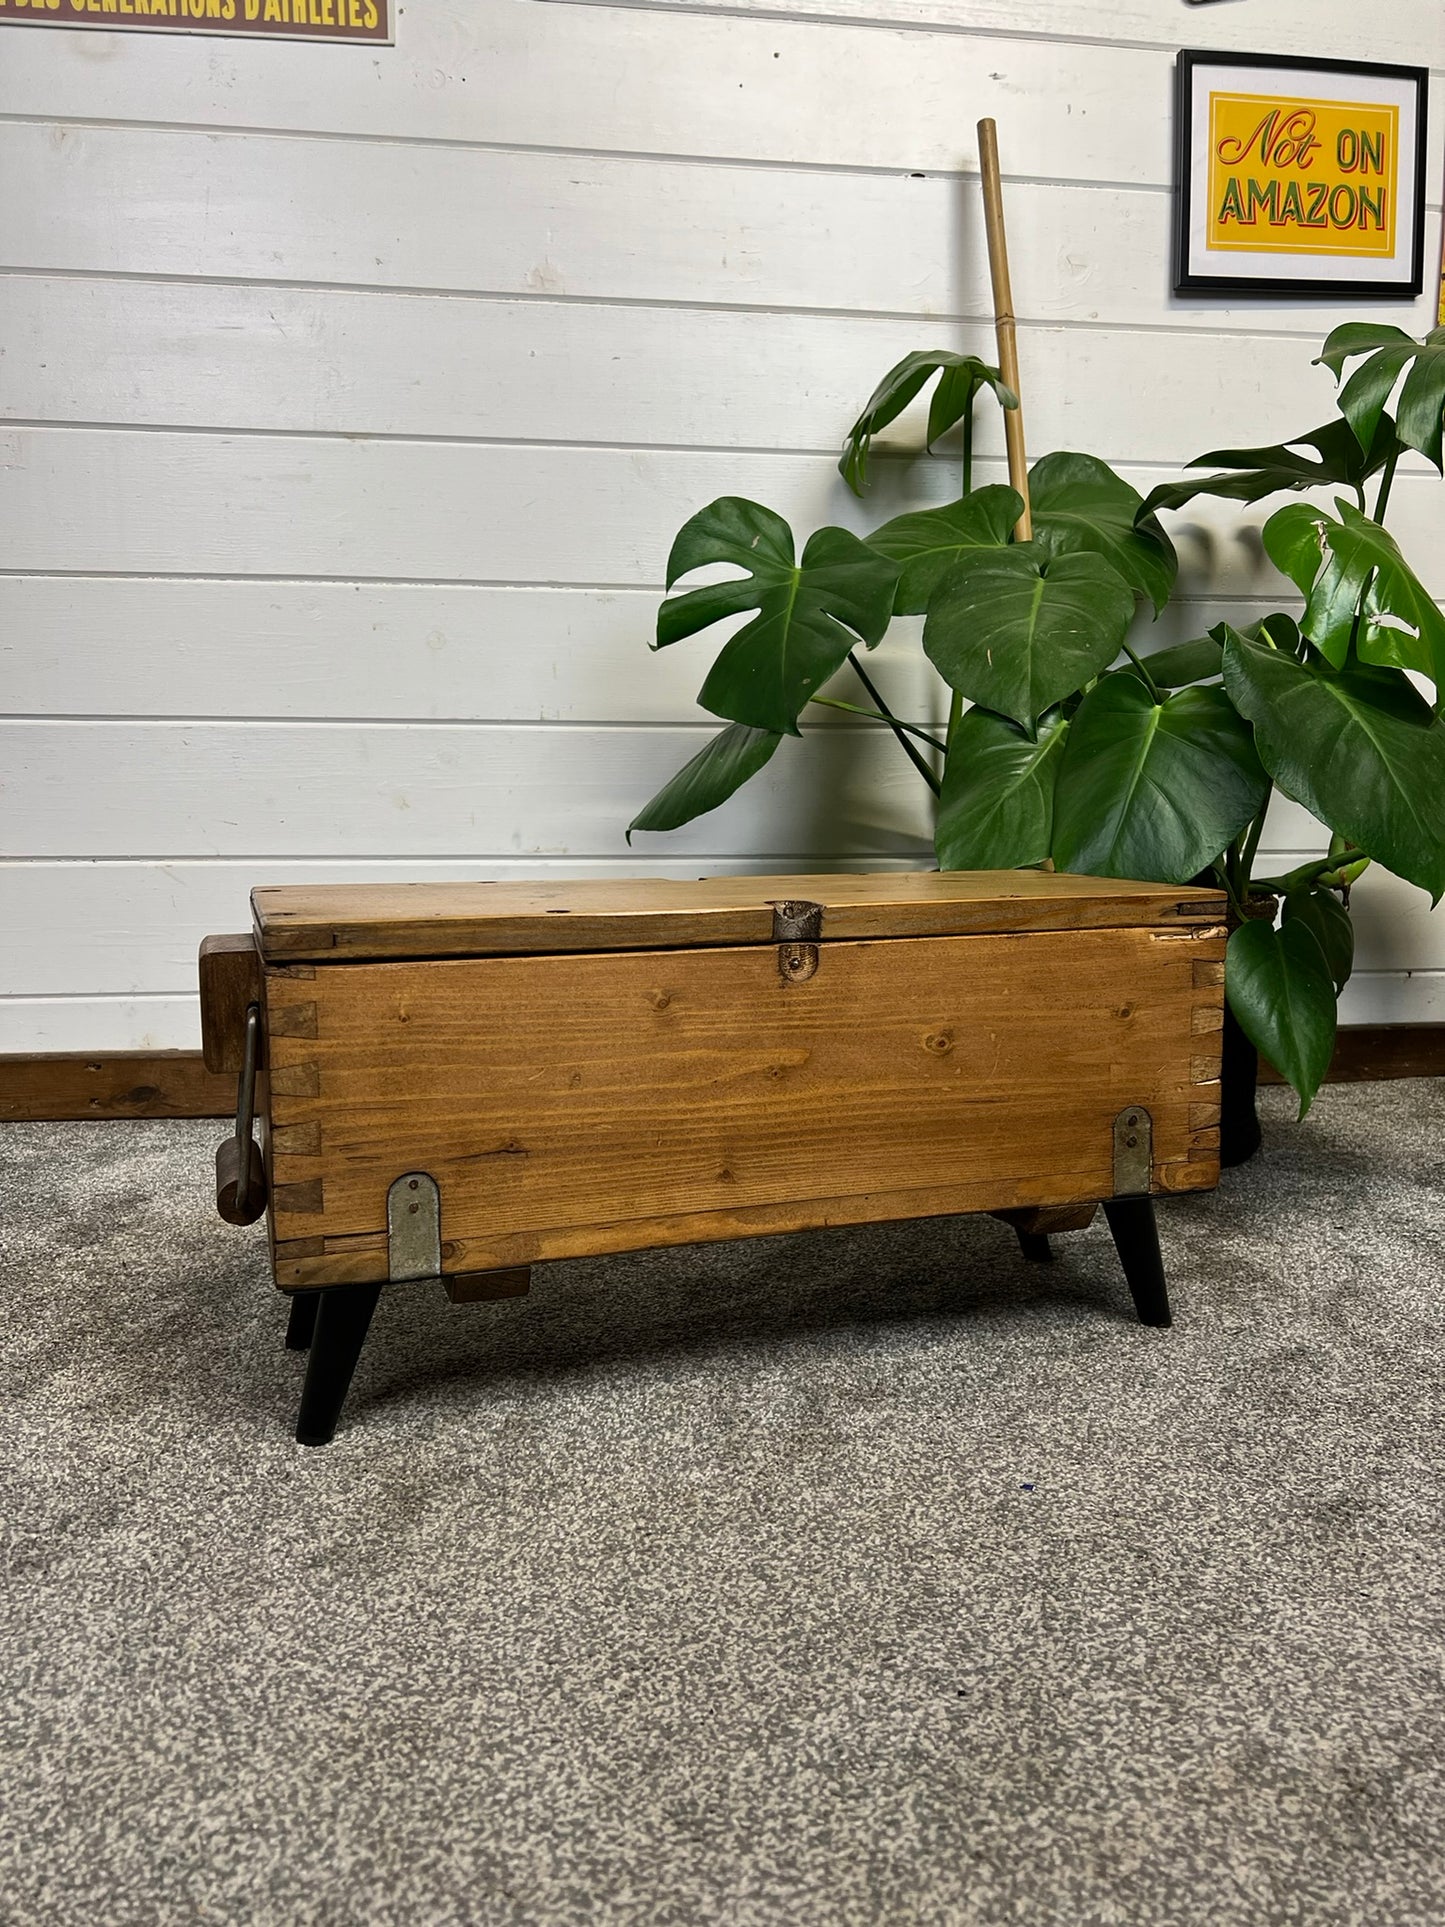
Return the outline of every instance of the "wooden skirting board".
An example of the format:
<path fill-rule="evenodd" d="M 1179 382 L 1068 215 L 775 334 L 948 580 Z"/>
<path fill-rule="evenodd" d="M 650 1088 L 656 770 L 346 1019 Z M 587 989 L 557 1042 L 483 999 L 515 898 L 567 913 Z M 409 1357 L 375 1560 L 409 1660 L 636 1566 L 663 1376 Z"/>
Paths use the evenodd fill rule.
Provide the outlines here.
<path fill-rule="evenodd" d="M 199 1050 L 155 1053 L 0 1055 L 0 1120 L 17 1121 L 142 1118 L 198 1118 L 234 1115 L 236 1100 L 235 1075 L 208 1073 Z"/>
<path fill-rule="evenodd" d="M 1344 1027 L 1339 1031 L 1335 1051 L 1327 1077 L 1328 1082 L 1356 1082 L 1445 1075 L 1445 1025 L 1405 1024 Z M 1271 1064 L 1261 1066 L 1261 1083 L 1278 1084 L 1284 1081 Z"/>
<path fill-rule="evenodd" d="M 155 1053 L 0 1055 L 0 1121 L 26 1121 L 140 1118 L 217 1118 L 231 1115 L 235 1104 L 235 1077 L 206 1071 L 200 1051 Z M 1328 1081 L 1348 1082 L 1445 1075 L 1445 1025 L 1358 1026 L 1341 1030 Z M 1264 1066 L 1262 1082 L 1281 1082 L 1271 1067 Z"/>

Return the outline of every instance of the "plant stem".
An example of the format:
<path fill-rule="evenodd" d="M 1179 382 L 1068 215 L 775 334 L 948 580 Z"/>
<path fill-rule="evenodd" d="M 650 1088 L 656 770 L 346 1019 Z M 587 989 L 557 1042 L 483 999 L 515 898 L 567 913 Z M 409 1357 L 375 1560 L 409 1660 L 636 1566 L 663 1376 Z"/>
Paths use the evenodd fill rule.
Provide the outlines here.
<path fill-rule="evenodd" d="M 971 399 L 962 421 L 963 435 L 961 472 L 962 496 L 966 498 L 972 493 L 974 398 Z M 963 712 L 962 698 L 958 691 L 950 689 L 950 700 L 946 734 L 945 758 L 951 750 L 955 734 Z"/>
<path fill-rule="evenodd" d="M 1124 651 L 1141 675 L 1155 704 L 1160 705 L 1163 700 L 1157 687 L 1141 659 L 1126 641 L 1122 646 Z"/>
<path fill-rule="evenodd" d="M 963 714 L 963 698 L 959 691 L 950 688 L 950 701 L 946 735 L 945 754 L 951 753 L 956 733 Z"/>
<path fill-rule="evenodd" d="M 1385 513 L 1401 451 L 1398 445 L 1388 459 L 1382 476 L 1380 488 L 1377 497 L 1373 519 L 1378 524 L 1383 526 Z"/>
<path fill-rule="evenodd" d="M 1295 889 L 1309 883 L 1333 870 L 1344 868 L 1363 857 L 1365 853 L 1360 851 L 1353 855 L 1347 853 L 1311 861 L 1282 876 L 1259 879 L 1254 886 L 1257 891 L 1285 896 Z"/>
<path fill-rule="evenodd" d="M 940 752 L 945 750 L 945 743 L 921 727 L 839 699 L 816 696 L 809 699 L 812 703 L 833 708 L 844 712 L 876 721 L 890 727 L 896 727 L 907 731 Z"/>
<path fill-rule="evenodd" d="M 1265 797 L 1257 814 L 1246 835 L 1240 862 L 1245 893 L 1250 888 L 1252 867 L 1257 854 L 1274 785 L 1270 781 L 1266 787 Z"/>
<path fill-rule="evenodd" d="M 855 652 L 849 652 L 848 660 L 883 719 L 893 731 L 902 748 L 937 798 L 941 793 L 941 785 L 938 778 L 909 738 L 906 729 L 892 713 L 860 663 Z"/>
<path fill-rule="evenodd" d="M 1229 899 L 1232 907 L 1242 921 L 1246 920 L 1246 911 L 1223 862 L 1216 862 L 1212 867 L 1214 873 Z"/>

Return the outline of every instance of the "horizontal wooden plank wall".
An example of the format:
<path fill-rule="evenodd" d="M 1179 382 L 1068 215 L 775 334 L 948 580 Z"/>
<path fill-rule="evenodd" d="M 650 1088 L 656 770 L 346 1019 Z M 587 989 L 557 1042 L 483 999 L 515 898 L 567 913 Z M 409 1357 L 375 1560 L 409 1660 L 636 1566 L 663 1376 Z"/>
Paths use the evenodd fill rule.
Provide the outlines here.
<path fill-rule="evenodd" d="M 7 421 L 151 428 L 160 412 L 168 428 L 538 446 L 556 468 L 579 432 L 575 371 L 584 359 L 597 365 L 585 401 L 590 434 L 610 452 L 630 448 L 822 455 L 825 485 L 840 434 L 879 375 L 937 321 L 852 315 L 642 307 L 630 304 L 304 288 L 18 275 L 7 280 Z M 1313 345 L 1294 334 L 1243 340 L 1239 331 L 1082 327 L 1025 325 L 1018 344 L 1030 373 L 1028 424 L 1038 446 L 1088 446 L 1131 468 L 1175 468 L 1174 448 L 1195 452 L 1201 432 L 1223 446 L 1258 432 L 1262 408 L 1306 429 L 1329 414 L 1331 381 L 1310 363 Z M 992 326 L 973 320 L 949 326 L 949 339 L 970 352 L 992 353 Z M 1154 396 L 1146 415 L 1130 420 L 1119 402 L 1135 382 Z M 996 415 L 982 421 L 981 453 L 1001 447 Z M 452 359 L 468 334 L 489 344 L 487 356 Z M 1433 473 L 1414 461 L 1407 472 L 1429 499 Z M 878 453 L 898 448 L 908 425 L 879 437 Z M 1200 421 L 1199 392 L 1217 396 L 1208 424 Z M 1189 382 L 1177 380 L 1180 355 L 1189 357 Z M 516 372 L 505 384 L 496 378 L 499 364 Z"/>
<path fill-rule="evenodd" d="M 195 1045 L 194 949 L 203 932 L 241 926 L 252 882 L 915 865 L 928 859 L 926 802 L 890 742 L 832 716 L 716 817 L 629 853 L 625 822 L 710 726 L 693 704 L 708 648 L 646 649 L 672 531 L 718 493 L 755 495 L 806 527 L 869 522 L 949 493 L 952 469 L 914 457 L 911 423 L 884 438 L 873 502 L 855 504 L 832 467 L 839 435 L 883 368 L 913 345 L 987 347 L 989 308 L 972 127 L 983 112 L 1000 120 L 1032 446 L 1094 449 L 1145 489 L 1209 445 L 1279 436 L 1327 417 L 1331 383 L 1311 362 L 1323 331 L 1350 311 L 1320 303 L 1180 303 L 1168 293 L 1171 71 L 1178 43 L 1445 63 L 1445 18 L 1423 5 L 1364 13 L 1354 0 L 1272 0 L 1193 11 L 1163 0 L 686 0 L 631 7 L 564 0 L 434 0 L 402 13 L 393 50 L 95 33 L 7 32 L 0 41 L 0 295 L 6 318 L 0 445 L 0 1053 L 165 1053 Z M 1358 1025 L 1445 1021 L 1445 933 L 1418 892 L 1372 877 L 1359 890 L 1360 966 L 1344 1011 Z M 1184 592 L 1145 646 L 1291 602 L 1258 549 L 1258 515 L 1205 506 L 1176 520 Z M 1417 463 L 1396 485 L 1396 526 L 1442 595 L 1441 485 Z M 916 650 L 916 624 L 883 645 L 877 673 L 902 706 L 936 718 L 940 692 Z M 1272 815 L 1268 844 L 1283 865 L 1315 850 L 1309 820 L 1287 804 Z M 1371 309 L 1418 333 L 1433 319 L 1425 299 Z M 1431 257 L 1441 237 L 1438 152 L 1427 193 Z M 1002 475 L 997 425 L 981 436 L 982 474 Z"/>
<path fill-rule="evenodd" d="M 759 497 L 802 526 L 832 521 L 861 530 L 892 513 L 948 498 L 957 484 L 939 460 L 883 461 L 865 504 L 844 491 L 830 454 L 795 451 L 567 446 L 530 443 L 47 426 L 0 429 L 0 524 L 10 567 L 20 574 L 124 574 L 344 580 L 591 586 L 659 586 L 674 525 L 721 492 Z M 1268 509 L 1239 513 L 1212 499 L 1176 519 L 1183 593 L 1208 603 L 1212 593 L 1272 607 L 1277 576 L 1261 551 L 1257 530 Z M 1417 554 L 1430 587 L 1445 587 L 1445 559 L 1433 540 L 1440 514 L 1439 482 L 1413 471 L 1396 480 L 1391 526 Z M 1122 472 L 1143 492 L 1178 471 L 1158 462 L 1142 466 L 1104 444 Z M 616 664 L 617 673 L 646 675 L 648 623 L 637 637 L 636 661 Z M 976 463 L 978 481 L 1004 480 L 1002 460 Z M 1115 444 L 1131 440 L 1127 410 L 1110 436 Z M 344 660 L 336 665 L 340 697 L 346 681 Z"/>
<path fill-rule="evenodd" d="M 962 9 L 956 0 L 729 0 L 742 13 L 798 15 L 912 27 L 956 27 L 962 19 L 976 35 L 1099 38 L 1102 27 L 1117 45 L 1173 48 L 1181 31 L 1177 0 L 1113 0 L 1105 9 L 1093 0 L 972 0 Z M 1306 29 L 1327 35 L 1333 58 L 1382 59 L 1378 21 L 1355 0 L 1298 0 L 1294 6 L 1275 6 L 1261 27 L 1261 16 L 1234 13 L 1197 25 L 1185 15 L 1195 45 L 1243 51 L 1291 52 L 1290 32 L 1299 40 Z M 1292 50 L 1318 55 L 1323 48 L 1311 40 Z M 681 7 L 707 6 L 710 0 L 666 0 Z"/>
<path fill-rule="evenodd" d="M 0 170 L 35 185 L 4 217 L 11 248 L 33 272 L 184 279 L 197 284 L 201 258 L 229 282 L 557 301 L 605 301 L 943 320 L 992 318 L 985 244 L 973 181 L 952 173 L 824 168 L 499 150 L 482 147 L 211 133 L 36 121 L 0 123 Z M 1271 298 L 1203 310 L 1175 304 L 1164 272 L 1173 197 L 1160 183 L 1108 187 L 1011 179 L 1009 221 L 1024 242 L 1013 268 L 1017 309 L 1035 325 L 1066 322 L 1178 328 L 1189 334 L 1312 335 L 1312 312 Z M 507 209 L 506 221 L 457 225 L 457 207 Z M 278 260 L 270 208 L 288 206 L 286 256 Z M 1397 305 L 1402 325 L 1430 325 L 1431 303 Z M 177 203 L 175 181 L 195 184 Z M 1320 374 L 1299 375 L 1327 394 Z"/>
<path fill-rule="evenodd" d="M 760 8 L 703 0 L 658 6 L 573 5 L 566 0 L 433 0 L 408 12 L 393 49 L 292 47 L 282 61 L 258 42 L 88 39 L 95 51 L 58 57 L 29 36 L 8 42 L 0 88 L 0 114 L 75 120 L 355 136 L 587 154 L 611 153 L 963 173 L 976 168 L 975 120 L 988 113 L 1007 123 L 1017 155 L 1009 171 L 1038 180 L 1168 185 L 1171 153 L 1167 91 L 1174 50 L 1182 44 L 1402 59 L 1442 69 L 1442 25 L 1428 5 L 1362 13 L 1357 0 L 1254 0 L 1247 14 L 1186 12 L 1172 0 L 1151 0 L 1151 31 L 1116 27 L 1116 17 L 1145 11 L 1128 0 L 1075 0 L 1057 11 L 1048 0 L 933 0 L 932 20 L 898 21 L 887 32 L 846 4 L 822 0 Z"/>

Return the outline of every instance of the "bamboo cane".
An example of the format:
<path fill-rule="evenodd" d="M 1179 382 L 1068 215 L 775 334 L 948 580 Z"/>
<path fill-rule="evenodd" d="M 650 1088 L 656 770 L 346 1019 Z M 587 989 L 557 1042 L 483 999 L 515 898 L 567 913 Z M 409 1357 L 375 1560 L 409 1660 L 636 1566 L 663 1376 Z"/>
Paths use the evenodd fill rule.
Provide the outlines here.
<path fill-rule="evenodd" d="M 996 123 L 990 117 L 977 123 L 985 220 L 995 316 L 999 369 L 1004 382 L 1019 400 L 1019 406 L 1004 411 L 1009 480 L 1023 501 L 1023 510 L 1014 530 L 1020 542 L 1032 539 L 1032 525 L 1018 359 L 999 164 Z"/>

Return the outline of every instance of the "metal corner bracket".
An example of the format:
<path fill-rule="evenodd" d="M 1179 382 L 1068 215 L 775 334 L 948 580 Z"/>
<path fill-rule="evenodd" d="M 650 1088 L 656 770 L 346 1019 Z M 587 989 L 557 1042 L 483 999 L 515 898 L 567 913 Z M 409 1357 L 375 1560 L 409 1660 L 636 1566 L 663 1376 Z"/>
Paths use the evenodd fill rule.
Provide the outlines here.
<path fill-rule="evenodd" d="M 1135 1104 L 1120 1112 L 1113 1124 L 1113 1171 L 1115 1197 L 1146 1195 L 1151 1191 L 1153 1157 L 1152 1140 L 1152 1118 L 1147 1109 Z"/>
<path fill-rule="evenodd" d="M 388 1275 L 391 1282 L 437 1278 L 441 1276 L 440 1196 L 436 1181 L 426 1172 L 411 1172 L 397 1178 L 387 1193 Z"/>

